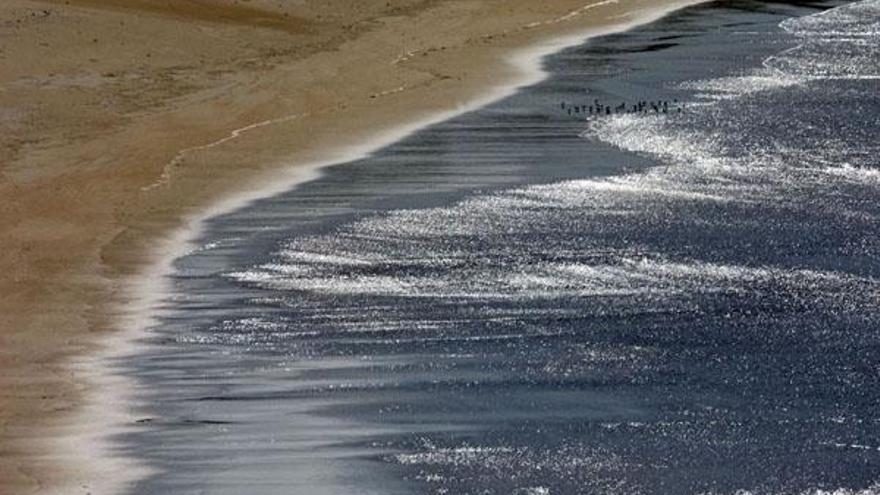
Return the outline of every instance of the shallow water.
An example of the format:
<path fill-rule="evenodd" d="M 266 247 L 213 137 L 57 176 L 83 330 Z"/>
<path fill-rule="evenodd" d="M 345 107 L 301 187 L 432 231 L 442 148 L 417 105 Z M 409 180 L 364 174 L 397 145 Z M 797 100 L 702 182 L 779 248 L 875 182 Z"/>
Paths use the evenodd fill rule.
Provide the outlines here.
<path fill-rule="evenodd" d="M 880 163 L 880 43 L 880 0 L 854 2 L 727 2 L 686 9 L 641 29 L 593 40 L 546 59 L 549 79 L 488 107 L 433 126 L 359 161 L 332 167 L 320 179 L 209 222 L 199 250 L 178 260 L 168 316 L 153 331 L 148 351 L 123 365 L 141 384 L 145 422 L 123 443 L 161 471 L 134 488 L 133 493 L 444 493 L 455 494 L 642 493 L 646 494 L 811 493 L 826 490 L 877 492 L 880 479 L 880 306 Z M 670 112 L 617 113 L 590 119 L 568 107 L 665 99 Z"/>

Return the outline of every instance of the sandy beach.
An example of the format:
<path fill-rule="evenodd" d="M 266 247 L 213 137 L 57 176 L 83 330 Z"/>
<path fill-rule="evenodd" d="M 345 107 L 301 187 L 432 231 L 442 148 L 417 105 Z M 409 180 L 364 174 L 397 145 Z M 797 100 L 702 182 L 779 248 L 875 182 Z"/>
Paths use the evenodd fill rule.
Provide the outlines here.
<path fill-rule="evenodd" d="M 288 4 L 268 1 L 189 0 L 170 3 L 150 0 L 9 0 L 0 5 L 0 268 L 0 388 L 0 493 L 34 493 L 53 490 L 75 493 L 86 491 L 49 440 L 69 433 L 94 385 L 72 370 L 70 365 L 95 352 L 107 336 L 121 331 L 132 302 L 123 289 L 152 266 L 159 243 L 192 218 L 203 216 L 229 197 L 243 198 L 293 183 L 298 169 L 360 153 L 406 128 L 471 104 L 524 77 L 507 55 L 525 47 L 611 25 L 623 25 L 653 11 L 694 2 L 655 0 L 585 1 L 478 0 L 308 1 Z"/>

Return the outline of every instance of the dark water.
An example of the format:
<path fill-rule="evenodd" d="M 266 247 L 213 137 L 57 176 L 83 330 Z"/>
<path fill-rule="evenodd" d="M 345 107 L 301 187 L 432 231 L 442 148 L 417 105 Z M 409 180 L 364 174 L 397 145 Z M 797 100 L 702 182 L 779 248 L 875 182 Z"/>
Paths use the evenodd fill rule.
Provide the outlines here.
<path fill-rule="evenodd" d="M 880 491 L 880 131 L 880 0 L 850 2 L 721 2 L 688 9 L 635 31 L 597 39 L 546 59 L 551 78 L 496 104 L 426 129 L 363 160 L 330 168 L 321 179 L 209 222 L 199 250 L 178 260 L 170 314 L 154 331 L 149 351 L 124 365 L 141 383 L 147 422 L 124 440 L 127 448 L 162 471 L 134 488 L 134 493 L 435 494 L 814 494 L 823 490 L 870 495 Z M 560 102 L 589 105 L 596 99 L 613 104 L 643 100 L 679 100 L 684 112 L 620 114 L 590 120 L 562 109 Z"/>

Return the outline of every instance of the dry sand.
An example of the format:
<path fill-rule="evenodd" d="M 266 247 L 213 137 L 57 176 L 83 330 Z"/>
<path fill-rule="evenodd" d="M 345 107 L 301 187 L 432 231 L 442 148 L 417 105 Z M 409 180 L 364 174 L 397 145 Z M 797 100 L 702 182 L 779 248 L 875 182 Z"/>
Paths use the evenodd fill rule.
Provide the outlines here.
<path fill-rule="evenodd" d="M 102 338 L 120 327 L 124 283 L 147 268 L 153 246 L 182 222 L 227 195 L 263 185 L 275 172 L 331 158 L 343 147 L 361 144 L 388 130 L 464 104 L 517 75 L 504 55 L 537 41 L 622 21 L 642 10 L 683 3 L 675 0 L 243 0 L 2 0 L 0 10 L 0 378 L 0 494 L 25 494 L 53 488 L 77 492 L 62 454 L 47 450 L 44 440 L 64 432 L 90 392 L 90 384 L 71 369 L 70 362 L 95 350 Z"/>

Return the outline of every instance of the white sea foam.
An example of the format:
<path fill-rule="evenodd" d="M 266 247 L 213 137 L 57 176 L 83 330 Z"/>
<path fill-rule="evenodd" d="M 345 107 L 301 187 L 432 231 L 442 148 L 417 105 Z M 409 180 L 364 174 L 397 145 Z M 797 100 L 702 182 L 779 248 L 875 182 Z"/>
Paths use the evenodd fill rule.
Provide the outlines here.
<path fill-rule="evenodd" d="M 801 44 L 767 60 L 765 65 L 787 75 L 812 78 L 865 79 L 880 79 L 880 68 L 877 63 L 880 55 L 880 0 L 864 0 L 851 3 L 814 15 L 789 19 L 779 24 L 783 29 L 799 38 Z"/>
<path fill-rule="evenodd" d="M 842 6 L 812 15 L 787 19 L 780 24 L 782 28 L 791 33 L 806 36 L 812 35 L 822 37 L 865 37 L 880 36 L 880 0 L 864 0 L 862 1 L 848 3 Z"/>
<path fill-rule="evenodd" d="M 860 183 L 880 185 L 880 168 L 876 169 L 857 167 L 847 164 L 843 164 L 839 166 L 832 166 L 824 168 L 823 171 L 830 175 L 847 179 L 856 183 Z"/>
<path fill-rule="evenodd" d="M 490 459 L 502 455 L 515 453 L 515 449 L 508 447 L 480 447 L 465 446 L 454 448 L 435 448 L 425 452 L 410 454 L 399 454 L 394 457 L 399 464 L 432 464 L 455 465 L 484 464 Z"/>
<path fill-rule="evenodd" d="M 621 489 L 620 472 L 627 464 L 620 456 L 600 448 L 592 448 L 579 445 L 562 445 L 552 449 L 539 449 L 517 446 L 479 446 L 463 445 L 455 447 L 438 447 L 428 442 L 425 448 L 418 452 L 398 455 L 393 458 L 395 462 L 408 466 L 420 468 L 419 478 L 442 487 L 447 478 L 437 473 L 447 469 L 453 469 L 459 477 L 468 475 L 498 477 L 500 483 L 513 483 L 509 493 L 544 495 L 552 493 L 549 488 L 531 483 L 524 477 L 520 479 L 511 473 L 539 473 L 551 479 L 570 481 L 574 479 L 588 480 L 592 487 L 603 493 L 615 493 Z"/>
<path fill-rule="evenodd" d="M 764 91 L 781 89 L 801 83 L 803 78 L 790 75 L 766 68 L 753 69 L 742 75 L 723 77 L 686 82 L 680 85 L 681 89 L 698 91 L 703 98 L 712 100 L 733 99 L 746 94 Z"/>
<path fill-rule="evenodd" d="M 646 252 L 635 258 L 624 252 L 605 253 L 604 260 L 593 263 L 541 261 L 512 266 L 503 260 L 510 257 L 526 261 L 531 246 L 493 244 L 506 235 L 537 235 L 552 220 L 557 226 L 569 216 L 575 220 L 603 214 L 608 206 L 620 208 L 619 202 L 640 206 L 658 200 L 650 188 L 594 187 L 602 181 L 585 180 L 530 187 L 469 199 L 451 207 L 399 211 L 357 222 L 330 234 L 295 239 L 277 254 L 277 260 L 243 272 L 230 273 L 231 278 L 273 289 L 345 295 L 500 299 L 508 300 L 581 296 L 636 295 L 668 296 L 725 290 L 748 290 L 757 284 L 808 288 L 817 293 L 832 293 L 857 284 L 874 294 L 877 290 L 875 281 L 838 273 L 784 268 L 738 266 L 690 260 L 682 261 L 669 260 L 657 253 Z M 716 198 L 701 194 L 670 194 L 663 189 L 661 200 L 712 201 Z M 456 240 L 466 236 L 491 241 L 473 250 Z M 313 263 L 311 252 L 333 253 L 319 259 L 330 262 Z M 418 266 L 425 274 L 413 274 L 399 267 Z M 434 248 L 428 255 L 423 248 L 427 240 Z M 375 274 L 376 270 L 387 270 L 388 274 Z M 608 179 L 613 185 L 622 179 Z"/>
<path fill-rule="evenodd" d="M 880 482 L 865 488 L 853 488 L 841 487 L 833 489 L 823 488 L 814 488 L 792 492 L 772 492 L 756 490 L 738 490 L 730 495 L 880 495 Z M 721 495 L 714 492 L 709 492 L 702 495 Z"/>

